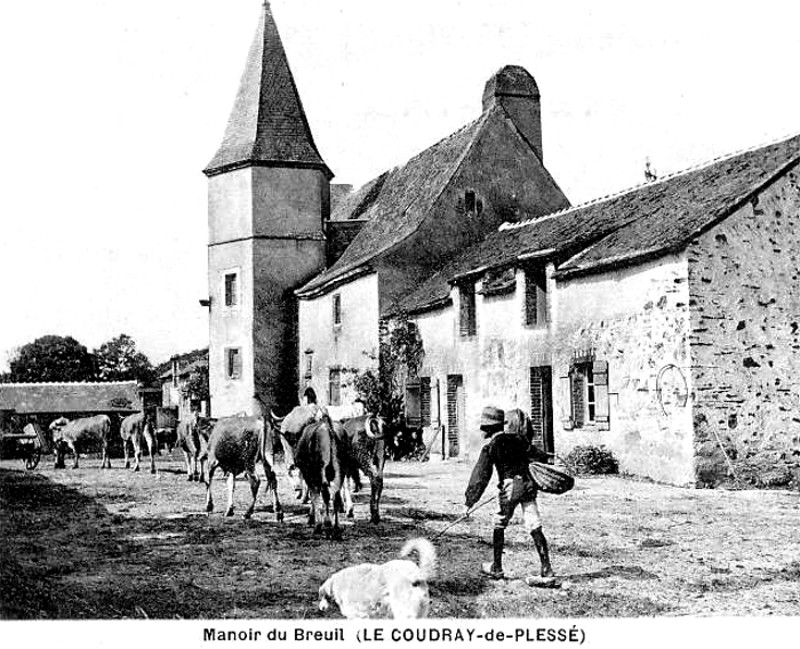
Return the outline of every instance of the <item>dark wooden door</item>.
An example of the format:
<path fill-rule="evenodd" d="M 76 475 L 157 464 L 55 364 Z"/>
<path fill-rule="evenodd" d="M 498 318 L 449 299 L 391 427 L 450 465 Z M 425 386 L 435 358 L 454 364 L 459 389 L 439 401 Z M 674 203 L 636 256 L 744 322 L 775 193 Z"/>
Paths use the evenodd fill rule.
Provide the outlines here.
<path fill-rule="evenodd" d="M 534 441 L 539 448 L 549 453 L 554 453 L 553 424 L 552 381 L 552 368 L 548 366 L 530 367 L 530 384 L 531 418 L 534 434 Z"/>

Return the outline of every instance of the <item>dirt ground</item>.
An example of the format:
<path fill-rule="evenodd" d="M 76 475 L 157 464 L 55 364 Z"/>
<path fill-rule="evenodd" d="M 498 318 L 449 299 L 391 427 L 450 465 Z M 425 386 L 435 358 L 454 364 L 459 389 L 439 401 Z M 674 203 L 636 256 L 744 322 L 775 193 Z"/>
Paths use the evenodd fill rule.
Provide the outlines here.
<path fill-rule="evenodd" d="M 124 470 L 119 459 L 111 470 L 100 471 L 98 460 L 83 460 L 79 470 L 54 470 L 49 457 L 34 472 L 24 472 L 20 462 L 0 461 L 0 618 L 301 618 L 338 617 L 338 612 L 320 613 L 316 607 L 317 588 L 332 572 L 363 561 L 381 562 L 392 558 L 406 539 L 419 535 L 432 539 L 462 513 L 462 495 L 471 467 L 465 463 L 387 463 L 381 525 L 368 523 L 368 489 L 356 495 L 356 521 L 346 521 L 342 543 L 311 537 L 304 510 L 289 490 L 283 467 L 279 467 L 280 493 L 287 521 L 277 524 L 262 490 L 253 519 L 244 522 L 239 515 L 246 508 L 249 490 L 244 480 L 236 481 L 237 517 L 204 514 L 204 485 L 187 482 L 178 457 L 160 456 L 157 476 Z M 573 491 L 563 496 L 540 495 L 540 507 L 555 569 L 565 582 L 561 590 L 530 589 L 520 578 L 539 570 L 537 556 L 521 525 L 512 523 L 507 533 L 506 581 L 493 582 L 479 576 L 479 564 L 491 557 L 491 503 L 435 540 L 440 562 L 439 576 L 431 586 L 432 617 L 612 617 L 800 614 L 800 493 L 783 491 L 688 490 L 617 477 L 579 479 Z M 225 507 L 225 482 L 217 479 L 213 490 L 218 510 Z"/>

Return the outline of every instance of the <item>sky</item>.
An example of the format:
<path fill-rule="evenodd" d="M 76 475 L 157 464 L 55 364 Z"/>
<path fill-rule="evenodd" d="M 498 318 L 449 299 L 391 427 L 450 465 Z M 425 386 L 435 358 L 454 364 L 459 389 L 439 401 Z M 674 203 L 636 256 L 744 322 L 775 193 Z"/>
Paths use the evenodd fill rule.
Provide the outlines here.
<path fill-rule="evenodd" d="M 44 334 L 71 335 L 91 349 L 123 332 L 131 335 L 154 363 L 207 344 L 207 313 L 197 301 L 206 296 L 207 234 L 206 178 L 200 173 L 220 144 L 261 8 L 261 0 L 141 0 L 134 2 L 38 0 L 3 4 L 0 14 L 0 70 L 4 93 L 0 109 L 0 372 L 18 347 Z M 544 163 L 573 204 L 640 184 L 647 157 L 658 174 L 674 172 L 721 155 L 800 132 L 797 11 L 787 2 L 543 2 L 535 0 L 408 0 L 401 2 L 354 0 L 273 0 L 272 7 L 317 146 L 338 182 L 359 184 L 404 161 L 478 116 L 484 82 L 504 64 L 522 65 L 534 75 L 541 91 Z"/>

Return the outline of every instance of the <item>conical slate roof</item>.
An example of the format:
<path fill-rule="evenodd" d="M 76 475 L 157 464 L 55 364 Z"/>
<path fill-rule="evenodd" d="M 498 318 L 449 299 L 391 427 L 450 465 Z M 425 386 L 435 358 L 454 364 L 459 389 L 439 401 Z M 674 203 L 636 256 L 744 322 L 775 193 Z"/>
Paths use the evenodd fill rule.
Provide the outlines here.
<path fill-rule="evenodd" d="M 330 179 L 333 175 L 316 148 L 274 19 L 268 2 L 265 2 L 260 21 L 248 56 L 246 65 L 222 143 L 203 173 L 210 176 L 252 164 L 316 168 L 324 172 Z"/>

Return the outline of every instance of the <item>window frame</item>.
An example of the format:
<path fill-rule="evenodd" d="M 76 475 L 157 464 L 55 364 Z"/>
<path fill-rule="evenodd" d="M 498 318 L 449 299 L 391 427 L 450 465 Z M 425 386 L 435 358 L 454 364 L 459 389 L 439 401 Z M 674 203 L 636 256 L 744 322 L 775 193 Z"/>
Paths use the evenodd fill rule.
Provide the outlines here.
<path fill-rule="evenodd" d="M 241 380 L 243 376 L 243 364 L 242 347 L 224 347 L 225 378 L 228 380 Z M 238 371 L 237 373 L 236 361 L 238 358 Z"/>
<path fill-rule="evenodd" d="M 333 406 L 340 406 L 342 401 L 342 383 L 341 378 L 342 372 L 341 368 L 337 366 L 329 367 L 328 388 L 328 405 Z M 334 385 L 336 388 L 336 398 L 334 398 Z M 336 381 L 334 381 L 334 376 L 336 377 Z"/>
<path fill-rule="evenodd" d="M 459 305 L 459 337 L 466 338 L 477 336 L 477 308 L 476 287 L 474 281 L 469 281 L 458 285 Z"/>
<path fill-rule="evenodd" d="M 547 285 L 547 274 L 544 266 L 532 265 L 523 268 L 524 291 L 523 296 L 524 301 L 523 308 L 523 322 L 525 327 L 532 329 L 543 329 L 548 327 L 550 320 Z"/>

